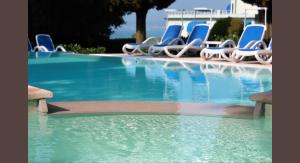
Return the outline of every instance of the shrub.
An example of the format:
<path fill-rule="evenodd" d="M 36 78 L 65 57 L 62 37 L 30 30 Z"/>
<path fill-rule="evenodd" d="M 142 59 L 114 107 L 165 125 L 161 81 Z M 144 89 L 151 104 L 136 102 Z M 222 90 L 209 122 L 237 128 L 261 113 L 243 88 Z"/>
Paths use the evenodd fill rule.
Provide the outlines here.
<path fill-rule="evenodd" d="M 215 24 L 211 31 L 210 35 L 209 40 L 220 41 L 224 41 L 227 39 L 231 39 L 235 41 L 236 42 L 238 41 L 241 34 L 243 30 L 243 19 L 233 18 L 225 18 L 223 19 L 219 19 Z"/>
<path fill-rule="evenodd" d="M 109 53 L 122 53 L 122 48 L 125 43 L 133 43 L 135 42 L 135 38 L 120 38 L 116 39 L 110 39 L 105 45 L 106 47 L 106 51 Z"/>
<path fill-rule="evenodd" d="M 67 51 L 71 51 L 76 53 L 85 54 L 92 54 L 101 53 L 105 53 L 106 49 L 105 47 L 91 47 L 87 48 L 80 46 L 82 45 L 76 44 L 67 44 L 63 45 Z"/>

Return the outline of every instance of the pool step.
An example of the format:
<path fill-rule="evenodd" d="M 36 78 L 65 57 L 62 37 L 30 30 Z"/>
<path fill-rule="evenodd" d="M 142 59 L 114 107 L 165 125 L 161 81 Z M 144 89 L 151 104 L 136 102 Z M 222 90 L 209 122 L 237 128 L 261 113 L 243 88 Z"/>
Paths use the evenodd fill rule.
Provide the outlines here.
<path fill-rule="evenodd" d="M 272 91 L 267 91 L 269 92 L 263 92 L 255 94 L 250 97 L 251 100 L 256 102 L 256 104 L 253 115 L 255 117 L 260 117 L 265 115 L 266 113 L 266 109 L 268 109 L 270 111 L 272 108 Z"/>
<path fill-rule="evenodd" d="M 148 113 L 169 114 L 192 115 L 222 116 L 229 117 L 252 118 L 254 107 L 243 106 L 235 105 L 227 105 L 219 104 L 203 103 L 169 102 L 147 101 L 82 101 L 80 102 L 52 102 L 48 104 L 49 110 L 49 114 L 59 115 L 60 114 L 73 114 L 96 113 Z"/>
<path fill-rule="evenodd" d="M 35 105 L 36 108 L 37 106 L 38 111 L 42 113 L 46 113 L 48 112 L 48 108 L 46 100 L 53 97 L 53 93 L 50 91 L 43 89 L 28 85 L 28 100 L 30 105 Z"/>

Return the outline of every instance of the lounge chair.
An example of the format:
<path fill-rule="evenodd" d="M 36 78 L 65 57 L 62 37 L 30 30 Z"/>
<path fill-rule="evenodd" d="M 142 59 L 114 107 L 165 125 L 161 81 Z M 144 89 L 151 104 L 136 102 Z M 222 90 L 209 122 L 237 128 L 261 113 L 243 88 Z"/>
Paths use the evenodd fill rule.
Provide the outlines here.
<path fill-rule="evenodd" d="M 235 57 L 235 61 L 242 61 L 245 57 L 254 56 L 257 60 L 259 62 L 263 64 L 271 64 L 272 62 L 272 38 L 271 40 L 268 47 L 264 41 L 260 41 L 256 42 L 253 48 L 249 49 L 238 49 L 233 52 L 233 56 Z M 258 48 L 261 46 L 264 48 L 262 49 Z"/>
<path fill-rule="evenodd" d="M 170 25 L 165 32 L 160 42 L 156 42 L 158 41 L 154 38 L 156 37 L 151 37 L 147 39 L 143 42 L 139 44 L 137 43 L 129 43 L 125 44 L 122 48 L 123 53 L 128 54 L 140 53 L 144 55 L 150 54 L 149 53 L 145 51 L 147 50 L 153 45 L 170 45 L 177 41 L 181 35 L 182 27 L 181 25 Z"/>
<path fill-rule="evenodd" d="M 37 34 L 35 38 L 36 38 L 36 45 L 37 43 L 36 49 L 40 52 L 54 52 L 59 51 L 66 52 L 66 50 L 61 46 L 57 46 L 56 49 L 50 36 L 51 35 L 45 34 Z"/>
<path fill-rule="evenodd" d="M 189 35 L 192 31 L 194 27 L 195 26 L 201 24 L 207 24 L 207 22 L 205 21 L 192 21 L 190 22 L 189 22 L 186 28 L 188 34 L 189 32 Z"/>
<path fill-rule="evenodd" d="M 210 25 L 204 24 L 199 24 L 194 27 L 185 44 L 183 43 L 185 42 L 181 40 L 180 42 L 184 45 L 177 45 L 165 46 L 164 48 L 164 52 L 170 57 L 176 58 L 180 57 L 189 51 L 200 52 L 206 45 L 205 41 L 206 42 L 208 38 L 210 31 L 211 28 Z M 175 54 L 171 53 L 175 51 L 176 52 Z"/>
<path fill-rule="evenodd" d="M 43 50 L 43 48 L 37 47 L 39 46 L 33 47 L 29 39 L 28 40 L 28 52 L 33 52 Z"/>
<path fill-rule="evenodd" d="M 232 57 L 232 53 L 237 49 L 246 49 L 253 48 L 253 47 L 257 41 L 261 41 L 263 39 L 266 28 L 264 25 L 256 24 L 252 24 L 247 26 L 246 26 L 243 32 L 237 45 L 235 43 L 233 40 L 227 40 L 220 44 L 219 47 L 211 47 L 203 49 L 200 54 L 201 58 L 207 60 L 212 58 L 215 56 L 220 58 L 220 56 L 224 58 L 224 59 L 228 61 L 232 61 L 236 60 Z"/>
<path fill-rule="evenodd" d="M 260 63 L 265 64 L 271 64 L 272 62 L 272 38 L 269 44 L 268 48 L 262 50 L 258 50 L 256 54 L 255 53 L 255 57 Z M 266 45 L 263 46 L 266 47 Z"/>
<path fill-rule="evenodd" d="M 32 52 L 33 50 L 32 44 L 31 43 L 29 39 L 28 42 L 28 52 Z"/>

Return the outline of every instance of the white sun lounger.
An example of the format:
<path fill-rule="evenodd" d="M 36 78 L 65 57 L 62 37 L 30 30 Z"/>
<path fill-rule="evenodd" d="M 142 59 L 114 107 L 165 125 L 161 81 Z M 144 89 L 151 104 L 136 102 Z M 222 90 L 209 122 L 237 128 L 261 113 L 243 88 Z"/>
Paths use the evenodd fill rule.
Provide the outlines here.
<path fill-rule="evenodd" d="M 37 46 L 34 48 L 40 52 L 54 52 L 59 51 L 66 52 L 66 50 L 61 46 L 59 46 L 55 47 L 51 38 L 50 35 L 46 34 L 37 34 L 35 38 L 36 38 L 36 42 Z"/>
<path fill-rule="evenodd" d="M 143 42 L 139 44 L 140 43 L 128 43 L 124 45 L 123 45 L 122 49 L 123 53 L 128 54 L 136 54 L 134 53 L 145 55 L 152 54 L 147 52 L 149 48 L 150 47 L 154 45 L 162 46 L 165 45 L 171 45 L 177 42 L 180 37 L 182 29 L 182 26 L 180 25 L 170 25 L 165 32 L 160 42 L 157 42 L 157 40 L 155 37 L 151 37 L 147 39 Z"/>
<path fill-rule="evenodd" d="M 199 24 L 194 27 L 185 44 L 183 40 L 180 41 L 180 42 L 185 45 L 174 45 L 162 47 L 164 48 L 164 52 L 170 57 L 176 58 L 180 57 L 189 51 L 200 51 L 206 46 L 206 42 L 208 38 L 211 28 L 211 26 L 207 24 Z M 178 53 L 173 54 L 172 52 L 174 51 Z"/>
<path fill-rule="evenodd" d="M 268 47 L 264 41 L 260 41 L 256 42 L 253 48 L 249 49 L 238 49 L 233 52 L 233 56 L 234 56 L 237 62 L 240 61 L 244 60 L 245 57 L 255 56 L 256 60 L 262 64 L 271 64 L 272 62 L 272 38 L 271 40 Z M 261 49 L 258 47 L 262 46 L 263 48 Z"/>
<path fill-rule="evenodd" d="M 229 61 L 234 61 L 234 59 L 232 56 L 234 50 L 239 49 L 252 49 L 256 42 L 258 41 L 262 41 L 266 28 L 264 25 L 257 24 L 254 24 L 246 26 L 243 32 L 237 45 L 235 43 L 233 40 L 227 40 L 220 44 L 219 47 L 211 47 L 203 49 L 200 54 L 201 58 L 206 60 L 210 59 L 214 57 L 220 58 L 220 56 L 226 60 Z"/>

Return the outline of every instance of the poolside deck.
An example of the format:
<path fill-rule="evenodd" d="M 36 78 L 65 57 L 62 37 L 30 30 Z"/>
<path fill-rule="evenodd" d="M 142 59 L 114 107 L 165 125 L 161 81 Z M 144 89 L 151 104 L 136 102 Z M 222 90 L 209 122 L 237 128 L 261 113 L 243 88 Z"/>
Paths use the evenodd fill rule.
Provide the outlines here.
<path fill-rule="evenodd" d="M 83 101 L 81 102 L 52 102 L 48 104 L 49 112 L 47 113 L 51 115 L 74 114 L 80 114 L 103 113 L 146 113 L 167 114 L 194 115 L 217 116 L 231 117 L 244 118 L 252 118 L 254 107 L 241 106 L 237 105 L 223 105 L 219 104 L 199 103 L 189 103 L 167 102 L 145 101 Z"/>
<path fill-rule="evenodd" d="M 188 63 L 205 64 L 219 64 L 227 66 L 241 66 L 245 67 L 262 68 L 272 69 L 272 64 L 268 65 L 264 65 L 260 63 L 257 61 L 245 61 L 237 63 L 229 62 L 222 59 L 218 59 L 216 58 L 209 60 L 204 60 L 199 57 L 187 57 L 173 58 L 166 56 L 154 56 L 156 57 L 151 56 L 133 55 L 129 55 L 121 53 L 116 53 L 114 54 L 91 54 L 89 55 L 97 56 L 116 57 L 124 57 L 133 56 L 133 57 L 145 59 L 150 60 L 169 61 L 184 62 Z"/>

